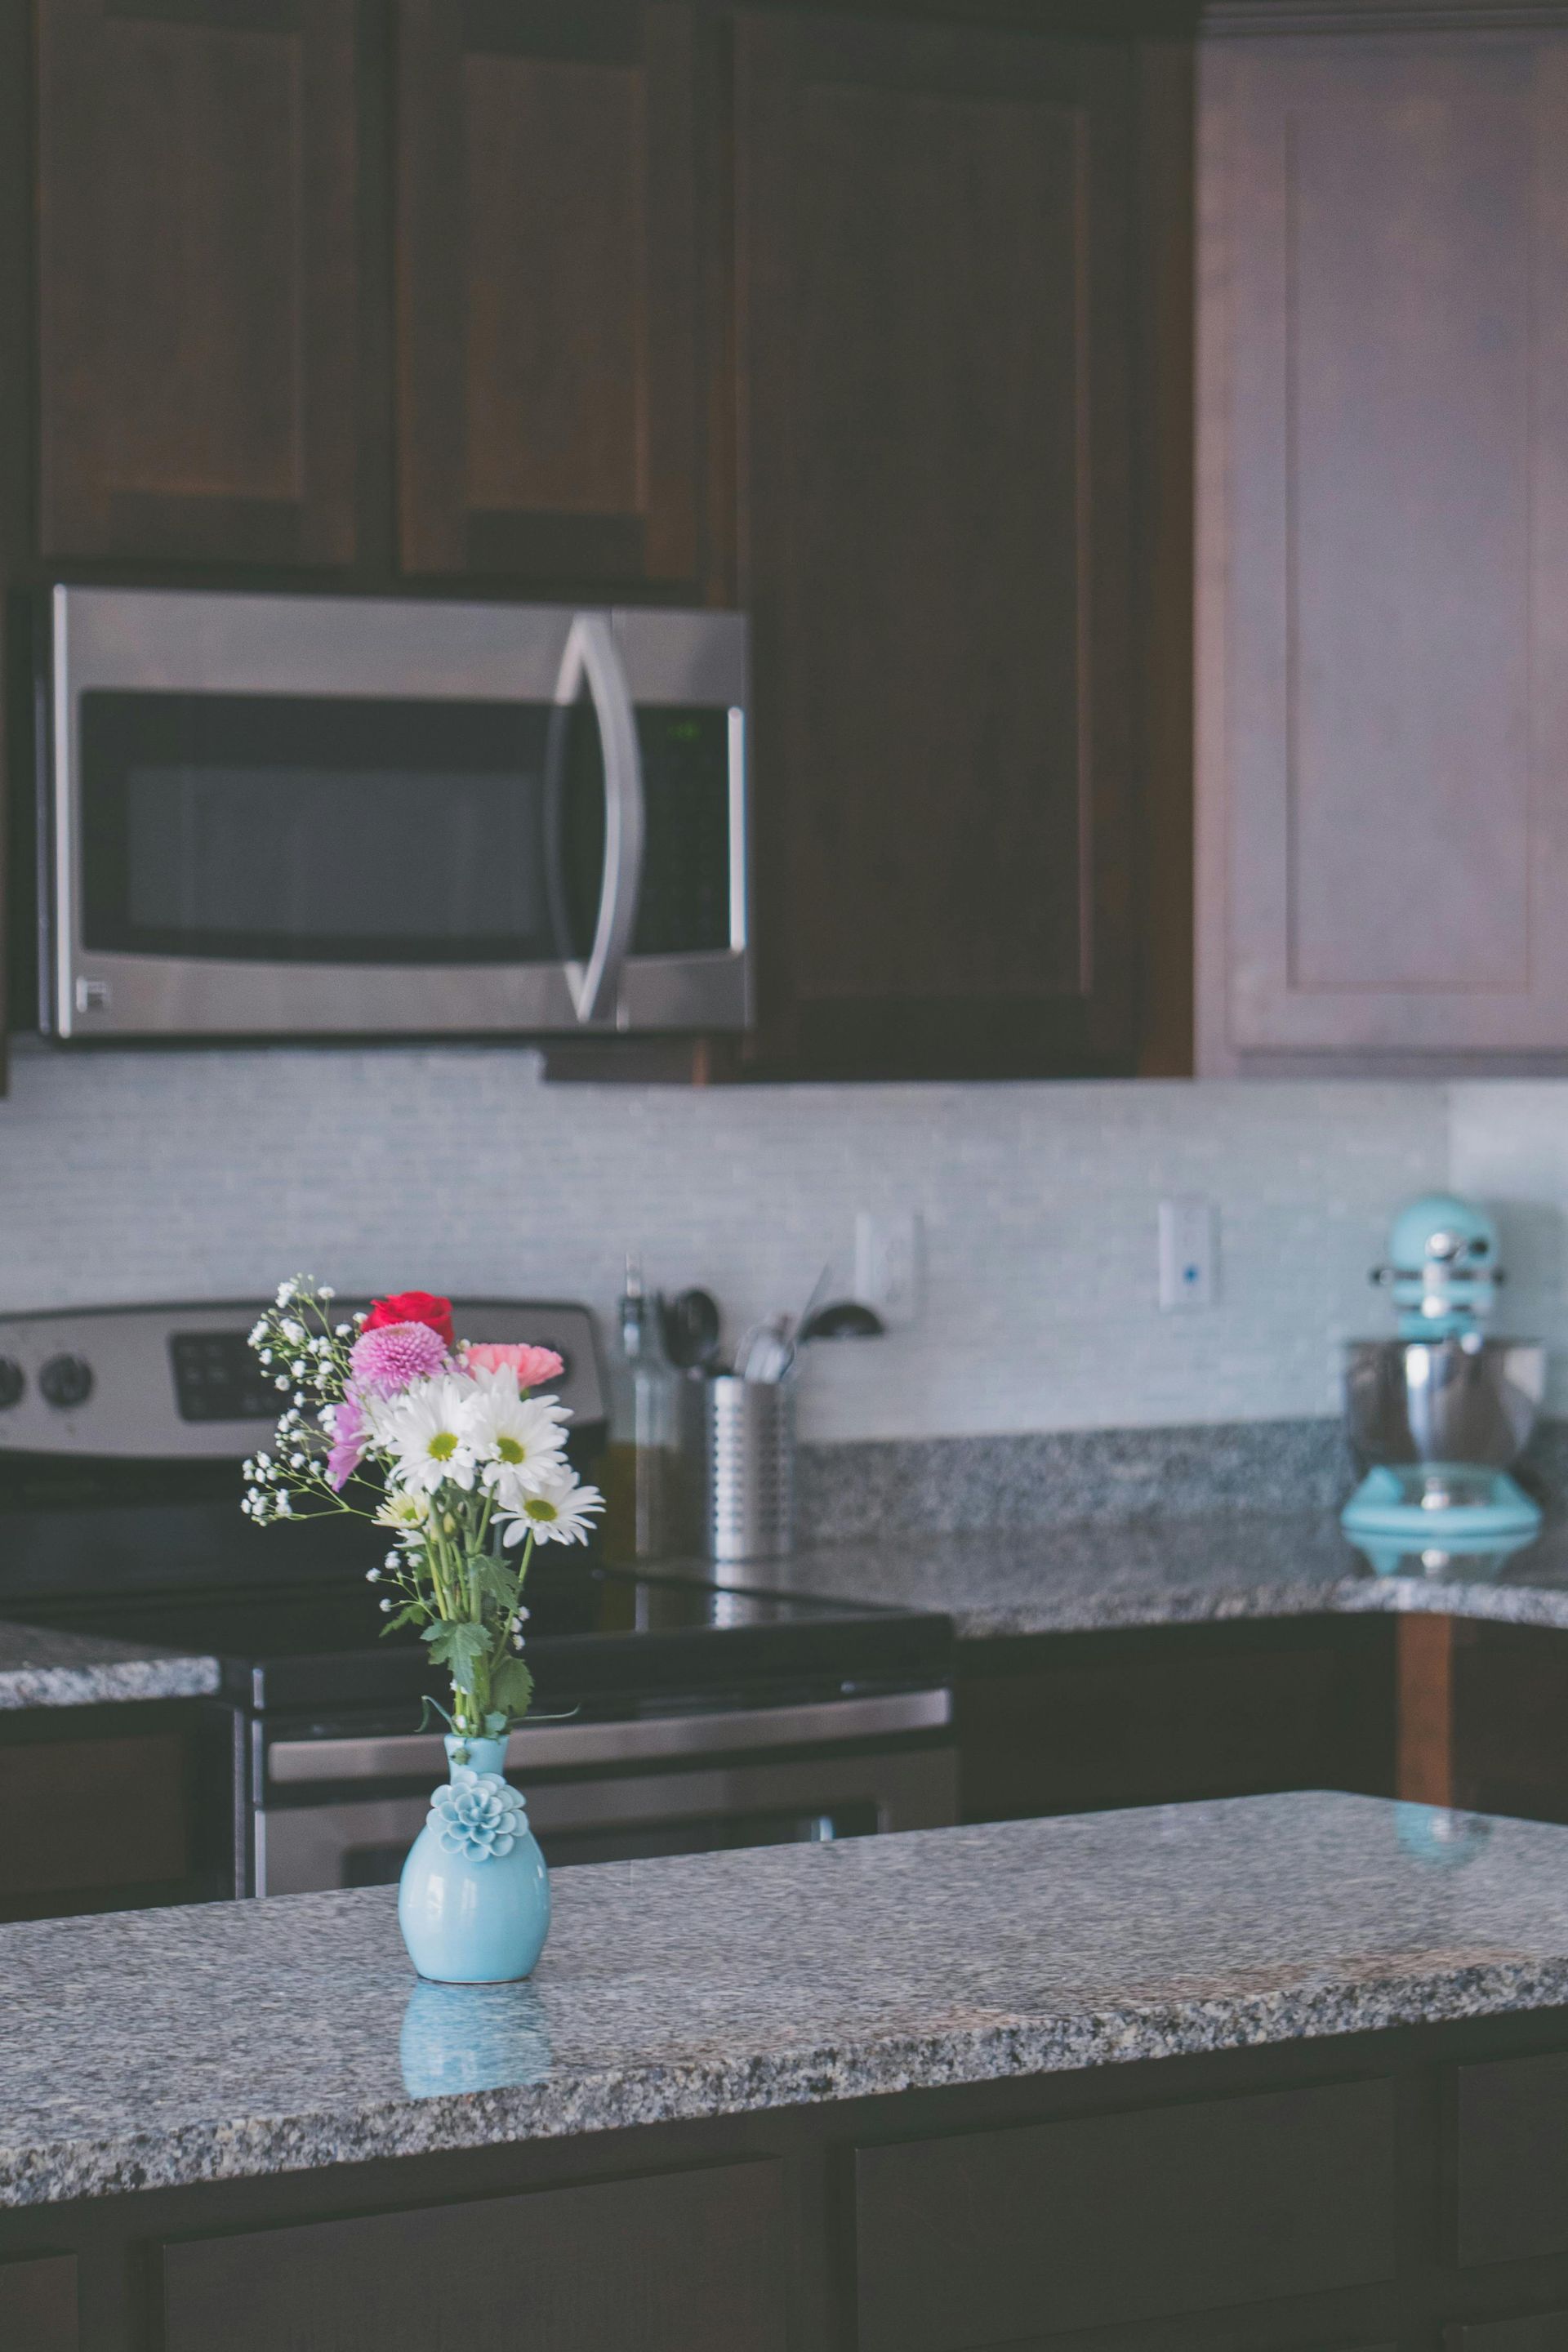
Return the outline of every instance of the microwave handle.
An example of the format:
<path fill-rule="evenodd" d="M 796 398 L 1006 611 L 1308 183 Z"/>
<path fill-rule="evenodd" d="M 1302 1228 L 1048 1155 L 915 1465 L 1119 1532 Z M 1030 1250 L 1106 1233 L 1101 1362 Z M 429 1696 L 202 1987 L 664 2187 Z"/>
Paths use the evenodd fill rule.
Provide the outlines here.
<path fill-rule="evenodd" d="M 579 1022 L 595 1024 L 614 1008 L 621 972 L 632 941 L 641 883 L 646 813 L 640 751 L 630 690 L 607 615 L 580 612 L 574 619 L 563 654 L 555 693 L 556 705 L 565 708 L 574 702 L 585 679 L 600 733 L 605 795 L 605 850 L 604 877 L 594 941 L 586 962 L 567 964 L 567 978 Z"/>

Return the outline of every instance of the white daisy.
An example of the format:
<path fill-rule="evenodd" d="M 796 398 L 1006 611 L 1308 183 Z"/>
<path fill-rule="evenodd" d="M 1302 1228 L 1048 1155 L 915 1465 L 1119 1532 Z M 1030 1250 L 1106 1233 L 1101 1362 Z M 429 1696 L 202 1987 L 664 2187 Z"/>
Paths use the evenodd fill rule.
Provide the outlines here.
<path fill-rule="evenodd" d="M 400 1529 L 419 1529 L 429 1518 L 430 1505 L 426 1494 L 393 1487 L 389 1489 L 374 1515 L 375 1524 Z"/>
<path fill-rule="evenodd" d="M 541 1476 L 533 1490 L 523 1495 L 503 1530 L 503 1542 L 511 1547 L 531 1533 L 539 1542 L 586 1542 L 592 1531 L 593 1515 L 603 1507 L 603 1498 L 595 1487 L 578 1484 L 573 1473 L 563 1464 L 547 1479 Z"/>
<path fill-rule="evenodd" d="M 472 1384 L 458 1376 L 441 1375 L 418 1384 L 395 1402 L 377 1434 L 396 1462 L 397 1484 L 405 1490 L 431 1496 L 446 1480 L 466 1489 L 473 1486 L 477 1464 L 465 1425 Z"/>
<path fill-rule="evenodd" d="M 552 1401 L 521 1398 L 514 1384 L 487 1382 L 482 1376 L 464 1416 L 464 1437 L 481 1465 L 482 1484 L 494 1493 L 502 1511 L 516 1511 L 525 1496 L 564 1472 L 564 1413 Z"/>

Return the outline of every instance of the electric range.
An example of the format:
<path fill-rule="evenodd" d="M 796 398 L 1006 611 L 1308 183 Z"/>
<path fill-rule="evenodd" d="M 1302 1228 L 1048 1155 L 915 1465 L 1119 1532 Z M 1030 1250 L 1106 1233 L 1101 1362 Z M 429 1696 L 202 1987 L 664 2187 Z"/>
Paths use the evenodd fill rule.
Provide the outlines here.
<path fill-rule="evenodd" d="M 425 1703 L 447 1694 L 413 1628 L 383 1639 L 378 1589 L 367 1580 L 385 1538 L 348 1516 L 258 1528 L 240 1515 L 241 1464 L 277 1408 L 244 1343 L 257 1305 L 67 1311 L 0 1319 L 0 1615 L 217 1656 L 233 1769 L 231 1881 L 238 1893 L 295 1892 L 394 1878 L 444 1766 L 439 1721 Z M 531 1822 L 551 1860 L 577 1862 L 938 1824 L 957 1818 L 950 1687 L 952 1626 L 944 1616 L 716 1586 L 703 1575 L 621 1570 L 574 1546 L 538 1549 L 527 1581 L 535 1706 L 509 1745 L 508 1769 L 527 1785 Z M 597 1331 L 586 1308 L 561 1302 L 458 1302 L 464 1328 L 554 1347 L 567 1364 L 559 1392 L 574 1412 L 569 1451 L 590 1477 L 606 1436 L 605 1389 Z"/>

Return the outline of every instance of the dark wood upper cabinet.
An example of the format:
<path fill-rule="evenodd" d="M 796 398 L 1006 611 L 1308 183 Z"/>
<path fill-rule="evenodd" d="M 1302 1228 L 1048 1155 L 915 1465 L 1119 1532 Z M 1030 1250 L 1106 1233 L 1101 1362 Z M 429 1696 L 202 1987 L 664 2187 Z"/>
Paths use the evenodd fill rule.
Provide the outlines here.
<path fill-rule="evenodd" d="M 1395 1055 L 1499 1062 L 1510 1054 L 1568 1060 L 1568 936 L 1560 915 L 1568 874 L 1568 702 L 1563 688 L 1568 553 L 1568 34 L 1543 28 L 1459 37 L 1444 30 L 1216 40 L 1202 58 L 1199 676 L 1200 1068 L 1214 1076 L 1342 1063 L 1373 1070 Z"/>
<path fill-rule="evenodd" d="M 400 527 L 404 567 L 415 572 L 529 576 L 592 583 L 694 586 L 698 577 L 701 435 L 694 24 L 690 6 L 659 0 L 402 0 L 399 20 L 397 240 Z"/>
<path fill-rule="evenodd" d="M 742 593 L 755 625 L 755 761 L 765 1044 L 783 1065 L 829 1076 L 1015 1075 L 1131 1066 L 1135 995 L 1130 828 L 1127 52 L 1118 47 L 912 23 L 754 14 L 737 25 Z"/>
<path fill-rule="evenodd" d="M 356 212 L 355 0 L 38 0 L 41 526 L 45 556 L 197 559 L 240 564 L 347 564 L 354 555 Z"/>

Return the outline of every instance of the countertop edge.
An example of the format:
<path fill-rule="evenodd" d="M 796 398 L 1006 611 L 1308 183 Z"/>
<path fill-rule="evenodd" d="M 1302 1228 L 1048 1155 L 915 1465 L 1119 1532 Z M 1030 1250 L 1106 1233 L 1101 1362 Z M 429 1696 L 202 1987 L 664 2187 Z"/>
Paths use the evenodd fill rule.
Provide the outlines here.
<path fill-rule="evenodd" d="M 1124 2005 L 1076 2017 L 1001 2016 L 967 2028 L 872 2037 L 847 2054 L 822 2046 L 693 2063 L 589 2073 L 570 2083 L 376 2103 L 351 2117 L 328 2110 L 184 2126 L 125 2141 L 65 2140 L 0 2151 L 0 2208 L 16 2210 L 127 2193 L 318 2169 L 390 2158 L 427 2155 L 968 2084 L 1424 2025 L 1436 2026 L 1495 2015 L 1568 2007 L 1568 1956 L 1545 1961 L 1494 1961 L 1420 1975 L 1314 1982 L 1253 1996 Z"/>
<path fill-rule="evenodd" d="M 1427 1583 L 1414 1578 L 1362 1579 L 1345 1576 L 1319 1585 L 1240 1584 L 1221 1591 L 1197 1585 L 1162 1590 L 1156 1597 L 1108 1591 L 1079 1603 L 1053 1608 L 1022 1601 L 988 1606 L 954 1601 L 946 1608 L 959 1643 L 1047 1635 L 1147 1630 L 1168 1626 L 1244 1622 L 1264 1622 L 1321 1615 L 1433 1615 L 1568 1631 L 1568 1590 L 1525 1586 Z"/>
<path fill-rule="evenodd" d="M 222 1669 L 216 1656 L 174 1655 L 165 1658 L 108 1659 L 95 1664 L 37 1664 L 0 1670 L 0 1714 L 214 1696 L 221 1689 Z"/>

